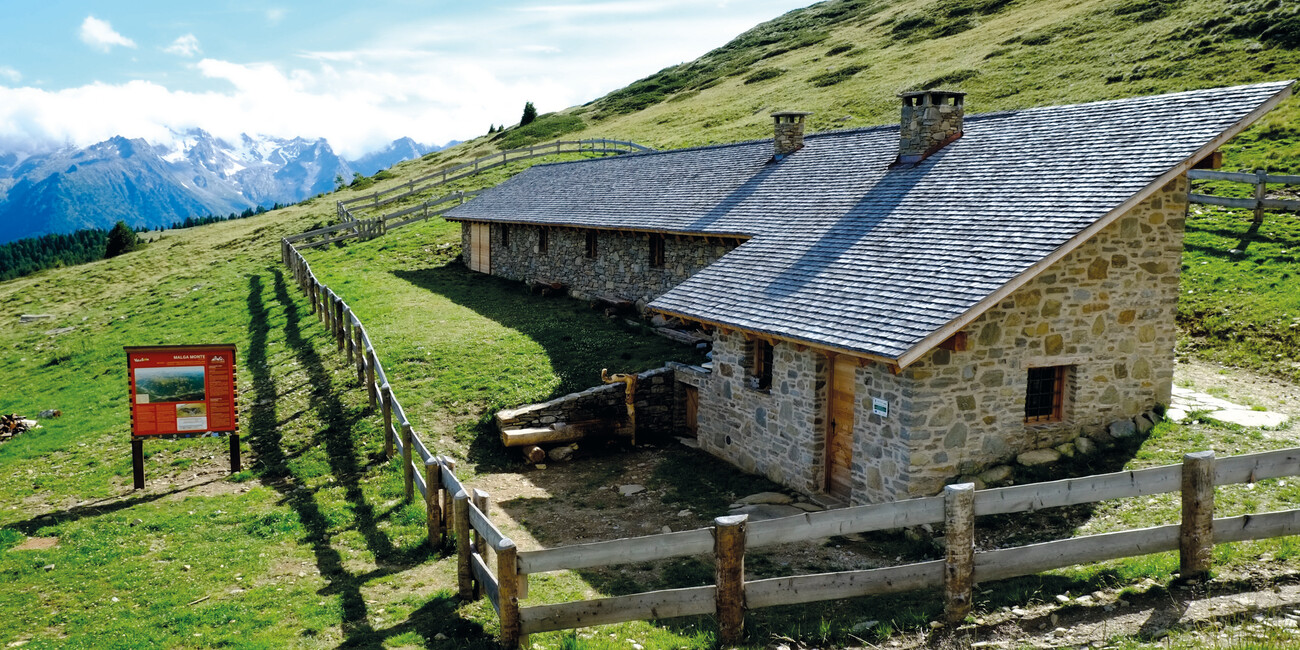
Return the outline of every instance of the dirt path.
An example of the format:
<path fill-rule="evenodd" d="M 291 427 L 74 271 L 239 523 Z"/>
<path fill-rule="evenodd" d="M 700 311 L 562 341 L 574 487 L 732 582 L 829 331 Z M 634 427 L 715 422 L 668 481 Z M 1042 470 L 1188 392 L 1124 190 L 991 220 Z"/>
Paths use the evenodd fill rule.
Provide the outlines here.
<path fill-rule="evenodd" d="M 1174 372 L 1175 385 L 1187 387 L 1248 406 L 1257 406 L 1293 417 L 1300 416 L 1300 386 L 1278 379 L 1253 373 L 1247 370 L 1232 368 L 1198 360 L 1179 361 Z"/>

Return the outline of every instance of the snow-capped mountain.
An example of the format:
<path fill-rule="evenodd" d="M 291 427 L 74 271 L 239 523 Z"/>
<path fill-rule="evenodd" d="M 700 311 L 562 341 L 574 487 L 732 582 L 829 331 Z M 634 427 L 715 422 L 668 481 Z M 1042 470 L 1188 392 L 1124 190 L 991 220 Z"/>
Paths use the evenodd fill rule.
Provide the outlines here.
<path fill-rule="evenodd" d="M 135 227 L 162 227 L 191 216 L 238 213 L 253 207 L 293 203 L 334 188 L 336 177 L 351 179 L 355 170 L 367 174 L 437 149 L 403 138 L 352 163 L 337 156 L 326 140 L 289 139 L 243 135 L 237 143 L 231 143 L 198 129 L 173 134 L 169 142 L 153 144 L 143 140 L 117 137 L 83 148 L 70 147 L 43 153 L 0 152 L 0 242 L 91 227 L 109 228 L 120 219 Z"/>

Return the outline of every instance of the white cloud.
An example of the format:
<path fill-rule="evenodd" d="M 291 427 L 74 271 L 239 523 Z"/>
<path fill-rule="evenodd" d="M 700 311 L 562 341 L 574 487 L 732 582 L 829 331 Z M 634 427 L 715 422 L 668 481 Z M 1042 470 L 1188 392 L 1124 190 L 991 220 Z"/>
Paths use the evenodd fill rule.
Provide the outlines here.
<path fill-rule="evenodd" d="M 5 66 L 0 66 L 0 81 L 6 80 L 12 83 L 17 83 L 21 81 L 22 75 L 19 71 L 11 67 Z"/>
<path fill-rule="evenodd" d="M 60 90 L 0 87 L 0 151 L 29 151 L 69 143 L 84 146 L 117 135 L 161 141 L 170 139 L 169 131 L 198 127 L 233 141 L 242 133 L 290 137 L 325 137 L 344 157 L 357 157 L 402 136 L 437 144 L 482 134 L 490 124 L 515 124 L 527 100 L 544 113 L 583 103 L 671 64 L 690 60 L 756 23 L 809 0 L 751 0 L 725 12 L 699 5 L 698 15 L 684 8 L 696 0 L 663 0 L 652 14 L 649 1 L 627 0 L 540 7 L 541 11 L 490 11 L 463 16 L 453 21 L 429 18 L 390 22 L 329 52 L 299 52 L 280 60 L 255 62 L 202 58 L 186 67 L 193 76 L 184 86 L 207 90 L 186 93 L 154 82 L 98 83 Z M 193 43 L 195 56 L 201 56 L 197 39 L 188 34 L 174 41 L 167 51 L 189 56 L 176 48 Z M 569 8 L 601 7 L 598 19 Z"/>
<path fill-rule="evenodd" d="M 131 48 L 137 47 L 134 41 L 126 37 L 114 30 L 109 22 L 88 15 L 81 25 L 79 34 L 82 41 L 88 45 L 107 53 L 115 46 L 121 46 Z"/>
<path fill-rule="evenodd" d="M 192 33 L 188 33 L 179 37 L 169 46 L 164 51 L 181 56 L 190 57 L 196 56 L 201 50 L 198 39 Z"/>

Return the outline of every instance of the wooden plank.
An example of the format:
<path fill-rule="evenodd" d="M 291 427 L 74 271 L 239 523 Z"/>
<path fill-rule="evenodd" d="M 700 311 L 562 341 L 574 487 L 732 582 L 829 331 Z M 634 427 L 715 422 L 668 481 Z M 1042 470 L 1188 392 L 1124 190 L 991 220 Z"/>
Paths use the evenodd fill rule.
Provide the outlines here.
<path fill-rule="evenodd" d="M 1239 542 L 1300 534 L 1300 509 L 1247 515 L 1228 518 L 1215 519 L 1213 523 L 1213 535 L 1215 543 Z"/>
<path fill-rule="evenodd" d="M 1178 548 L 1180 525 L 1174 524 L 1164 526 L 1088 536 L 979 553 L 975 557 L 974 581 L 979 583 L 1032 574 L 1068 566 L 1174 550 Z"/>
<path fill-rule="evenodd" d="M 1215 467 L 1215 485 L 1223 485 L 1255 482 L 1267 479 L 1300 475 L 1300 449 L 1292 448 L 1230 457 L 1217 460 Z"/>
<path fill-rule="evenodd" d="M 1188 199 L 1190 203 L 1216 205 L 1224 207 L 1243 209 L 1252 209 L 1256 207 L 1256 201 L 1253 199 L 1246 199 L 1232 198 L 1209 195 L 1190 193 Z"/>
<path fill-rule="evenodd" d="M 1191 180 L 1215 180 L 1248 183 L 1254 184 L 1257 176 L 1253 173 L 1226 172 L 1221 171 L 1202 169 L 1193 169 L 1188 171 L 1188 178 Z"/>
<path fill-rule="evenodd" d="M 500 612 L 499 584 L 485 562 L 482 556 L 477 553 L 472 553 L 470 557 L 473 576 L 482 590 L 498 613 Z"/>
<path fill-rule="evenodd" d="M 942 522 L 944 518 L 944 500 L 939 496 L 809 513 L 764 521 L 751 522 L 748 526 L 747 545 L 751 548 L 769 545 L 812 540 L 839 535 L 877 531 Z"/>
<path fill-rule="evenodd" d="M 450 494 L 455 495 L 463 491 L 467 492 L 467 490 L 454 474 L 454 471 L 444 462 L 441 467 L 443 486 Z"/>
<path fill-rule="evenodd" d="M 1261 201 L 1263 208 L 1296 211 L 1300 211 L 1300 201 L 1292 200 L 1269 199 L 1265 199 Z"/>
<path fill-rule="evenodd" d="M 712 553 L 714 544 L 712 532 L 709 528 L 655 535 L 574 545 L 534 551 L 523 551 L 519 553 L 520 573 L 531 574 L 570 569 L 578 569 L 611 565 L 644 562 L 670 558 Z"/>
<path fill-rule="evenodd" d="M 495 549 L 500 547 L 503 541 L 509 541 L 509 539 L 494 526 L 486 514 L 481 511 L 475 504 L 471 503 L 469 509 L 470 525 L 482 537 L 489 547 Z"/>
<path fill-rule="evenodd" d="M 943 583 L 944 559 L 927 562 L 875 569 L 774 578 L 747 582 L 745 590 L 747 608 L 751 609 L 902 592 L 940 587 Z"/>
<path fill-rule="evenodd" d="M 650 592 L 585 601 L 521 608 L 520 613 L 523 634 L 527 634 L 640 620 L 649 620 L 713 614 L 715 610 L 715 586 L 710 586 L 697 587 Z"/>
<path fill-rule="evenodd" d="M 1181 465 L 1167 465 L 1153 468 L 987 490 L 976 491 L 975 512 L 977 516 L 1034 511 L 1045 508 L 1085 504 L 1105 500 L 1175 492 L 1181 488 Z"/>

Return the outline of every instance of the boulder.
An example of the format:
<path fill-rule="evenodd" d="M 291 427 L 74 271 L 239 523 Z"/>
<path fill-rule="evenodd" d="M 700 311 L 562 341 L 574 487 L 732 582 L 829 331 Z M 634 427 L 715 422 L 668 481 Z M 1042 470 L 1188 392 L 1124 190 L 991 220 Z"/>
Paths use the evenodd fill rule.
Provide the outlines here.
<path fill-rule="evenodd" d="M 968 483 L 973 484 L 976 490 L 981 490 L 986 488 L 987 486 L 984 481 L 977 476 L 973 475 L 961 475 L 956 482 L 958 484 L 963 484 Z"/>
<path fill-rule="evenodd" d="M 781 505 L 787 505 L 795 502 L 794 498 L 784 493 L 772 492 L 764 492 L 750 495 L 738 500 L 737 503 L 744 505 L 756 505 L 760 504 Z"/>
<path fill-rule="evenodd" d="M 1147 435 L 1153 429 L 1155 424 L 1154 420 L 1150 419 L 1148 415 L 1144 413 L 1134 417 L 1134 423 L 1136 432 L 1141 435 Z"/>
<path fill-rule="evenodd" d="M 577 446 L 568 445 L 554 448 L 549 451 L 547 455 L 551 461 L 559 462 L 571 460 Z"/>
<path fill-rule="evenodd" d="M 1137 434 L 1137 428 L 1132 420 L 1119 420 L 1109 424 L 1107 430 L 1110 436 L 1116 439 L 1122 439 L 1131 437 Z"/>
<path fill-rule="evenodd" d="M 1016 458 L 1017 462 L 1022 465 L 1028 467 L 1039 466 L 1054 463 L 1060 460 L 1061 454 L 1054 449 L 1049 448 L 1030 451 L 1019 454 Z"/>
<path fill-rule="evenodd" d="M 1012 467 L 1008 465 L 999 465 L 988 469 L 978 475 L 978 478 L 988 485 L 999 485 L 1010 481 L 1014 471 Z"/>
<path fill-rule="evenodd" d="M 629 496 L 644 492 L 646 488 L 644 486 L 637 484 L 621 485 L 619 488 L 620 495 Z"/>
<path fill-rule="evenodd" d="M 1073 458 L 1076 453 L 1076 445 L 1068 442 L 1053 448 L 1065 458 Z"/>
<path fill-rule="evenodd" d="M 1080 454 L 1085 455 L 1089 455 L 1096 451 L 1097 447 L 1096 443 L 1088 437 L 1081 436 L 1073 442 L 1076 451 Z"/>

